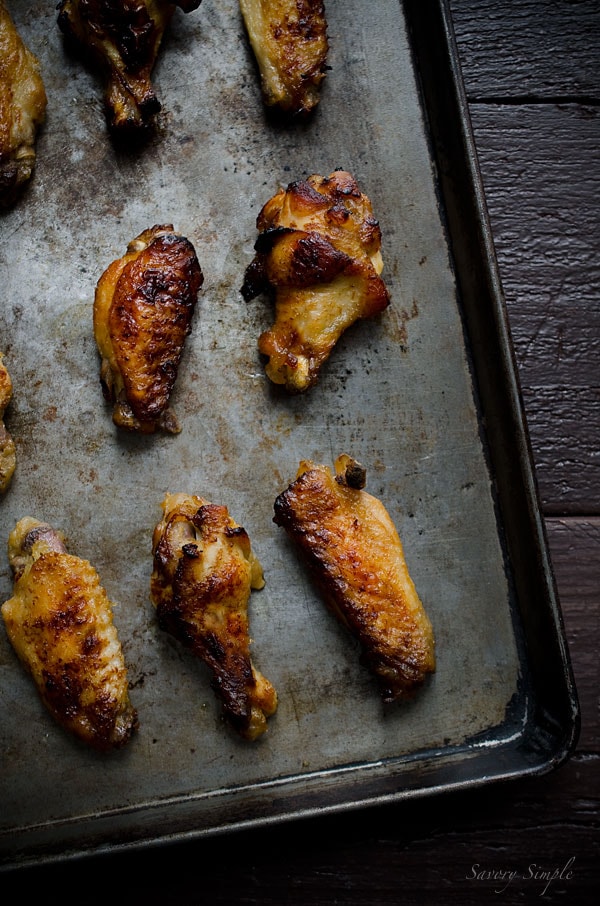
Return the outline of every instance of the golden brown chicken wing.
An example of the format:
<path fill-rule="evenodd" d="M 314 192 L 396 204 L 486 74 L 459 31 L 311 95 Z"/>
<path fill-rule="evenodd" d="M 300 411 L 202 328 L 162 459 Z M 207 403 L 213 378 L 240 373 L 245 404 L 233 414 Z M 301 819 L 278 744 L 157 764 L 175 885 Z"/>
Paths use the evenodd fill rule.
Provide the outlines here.
<path fill-rule="evenodd" d="M 19 192 L 32 176 L 36 158 L 35 145 L 38 129 L 45 119 L 47 99 L 38 59 L 24 44 L 4 3 L 0 0 L 0 207 L 6 207 L 14 203 Z"/>
<path fill-rule="evenodd" d="M 116 132 L 137 130 L 148 125 L 161 106 L 151 82 L 151 76 L 165 32 L 177 6 L 188 13 L 200 5 L 201 0 L 85 0 L 60 0 L 58 23 L 60 30 L 85 54 L 89 55 L 105 76 L 105 101 L 109 127 Z"/>
<path fill-rule="evenodd" d="M 80 740 L 98 750 L 105 751 L 121 747 L 128 741 L 137 726 L 137 716 L 129 698 L 126 667 L 112 612 L 112 606 L 91 563 L 67 552 L 62 535 L 48 525 L 30 517 L 19 521 L 9 537 L 8 554 L 14 577 L 14 594 L 1 608 L 8 636 L 19 658 L 33 679 L 43 702 L 58 723 Z"/>
<path fill-rule="evenodd" d="M 16 465 L 16 453 L 14 441 L 7 430 L 3 421 L 5 411 L 9 404 L 12 397 L 12 383 L 9 373 L 4 364 L 2 355 L 0 352 L 0 494 L 4 493 L 10 484 Z"/>
<path fill-rule="evenodd" d="M 327 25 L 323 0 L 240 0 L 240 6 L 248 35 L 260 73 L 262 95 L 266 107 L 288 116 L 304 116 L 311 112 L 319 102 L 321 85 L 327 69 L 326 61 L 328 50 Z"/>
<path fill-rule="evenodd" d="M 187 239 L 174 232 L 171 224 L 149 228 L 128 244 L 127 253 L 108 267 L 99 280 L 96 289 L 93 314 L 95 339 L 102 359 L 100 376 L 105 399 L 114 404 L 113 420 L 117 426 L 142 433 L 152 433 L 159 428 L 175 434 L 181 429 L 168 404 L 177 376 L 185 340 L 191 329 L 191 323 L 203 277 L 194 248 Z"/>
<path fill-rule="evenodd" d="M 247 269 L 241 292 L 247 302 L 263 291 L 274 291 L 276 315 L 274 325 L 259 337 L 258 348 L 268 358 L 266 373 L 275 384 L 283 384 L 289 392 L 303 392 L 315 384 L 321 368 L 342 334 L 357 320 L 371 317 L 383 311 L 389 304 L 389 294 L 382 279 L 381 232 L 370 202 L 349 173 L 339 170 L 326 177 L 315 175 L 282 189 L 265 204 L 256 220 L 259 236 L 255 246 L 256 255 Z"/>
<path fill-rule="evenodd" d="M 435 648 L 432 628 L 408 571 L 400 539 L 387 511 L 379 500 L 364 491 L 365 470 L 345 453 L 335 461 L 335 477 L 329 468 L 309 461 L 301 461 L 295 481 L 276 498 L 274 522 L 283 527 L 300 552 L 316 585 L 328 606 L 361 644 L 363 662 L 377 678 L 383 702 L 409 697 L 435 669 Z"/>
<path fill-rule="evenodd" d="M 212 677 L 212 687 L 222 703 L 225 716 L 242 737 L 253 741 L 267 730 L 267 718 L 276 711 L 277 697 L 274 688 L 252 663 L 250 653 L 248 606 L 251 590 L 264 587 L 262 568 L 253 554 L 247 532 L 231 518 L 226 507 L 210 503 L 200 497 L 169 493 L 163 503 L 163 516 L 153 532 L 153 570 L 151 580 L 151 599 L 156 608 L 159 625 L 206 663 Z"/>

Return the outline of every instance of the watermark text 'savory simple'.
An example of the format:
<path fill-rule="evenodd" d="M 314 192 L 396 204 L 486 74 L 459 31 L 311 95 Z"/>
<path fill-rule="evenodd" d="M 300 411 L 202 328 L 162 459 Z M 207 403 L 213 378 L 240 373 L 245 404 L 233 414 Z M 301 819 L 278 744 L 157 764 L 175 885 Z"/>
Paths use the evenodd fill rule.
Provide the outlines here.
<path fill-rule="evenodd" d="M 466 876 L 467 880 L 477 882 L 493 882 L 495 893 L 502 893 L 512 884 L 527 882 L 528 883 L 536 883 L 539 887 L 539 895 L 544 896 L 549 890 L 551 885 L 559 881 L 568 881 L 573 878 L 575 857 L 571 857 L 562 864 L 551 866 L 539 864 L 532 862 L 523 869 L 514 869 L 484 866 L 479 863 L 473 864 Z"/>

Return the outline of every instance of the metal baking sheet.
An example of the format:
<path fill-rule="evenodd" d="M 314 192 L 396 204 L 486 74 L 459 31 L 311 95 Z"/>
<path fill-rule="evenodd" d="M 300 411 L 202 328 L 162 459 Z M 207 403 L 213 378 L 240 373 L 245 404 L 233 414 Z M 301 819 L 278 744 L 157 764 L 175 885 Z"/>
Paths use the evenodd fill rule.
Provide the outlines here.
<path fill-rule="evenodd" d="M 317 114 L 307 123 L 283 127 L 267 119 L 236 0 L 207 0 L 189 16 L 176 11 L 152 79 L 162 102 L 156 134 L 144 148 L 116 149 L 105 128 L 100 81 L 63 47 L 53 3 L 8 3 L 23 37 L 40 60 L 48 96 L 47 122 L 39 137 L 36 176 L 17 206 L 2 216 L 0 344 L 15 387 L 6 422 L 17 444 L 18 465 L 12 486 L 0 503 L 0 537 L 24 515 L 34 515 L 65 531 L 72 552 L 92 560 L 114 605 L 141 728 L 126 749 L 106 757 L 86 751 L 53 723 L 0 631 L 0 853 L 5 867 L 203 834 L 545 771 L 567 758 L 577 734 L 577 704 L 545 542 L 509 340 L 446 5 L 392 0 L 327 0 L 331 63 Z M 383 231 L 384 274 L 393 302 L 380 318 L 357 325 L 344 336 L 311 392 L 291 398 L 268 383 L 257 347 L 258 334 L 272 321 L 271 304 L 263 298 L 245 304 L 239 291 L 256 235 L 255 218 L 263 203 L 283 184 L 340 167 L 351 170 L 372 201 Z M 383 499 L 402 536 L 409 569 L 433 623 L 437 641 L 437 673 L 412 703 L 384 708 L 350 638 L 324 609 L 280 529 L 272 521 L 274 497 L 288 485 L 303 457 L 330 464 L 341 451 L 351 453 L 367 467 L 367 490 Z M 279 708 L 265 737 L 253 745 L 241 740 L 224 724 L 203 667 L 158 629 L 149 599 L 151 536 L 165 492 L 191 492 L 225 504 L 248 532 L 265 570 L 266 587 L 251 596 L 250 614 L 254 660 L 279 690 Z M 179 436 L 135 437 L 118 432 L 102 399 L 91 315 L 95 284 L 101 273 L 145 227 L 170 222 L 193 242 L 206 278 L 172 402 L 184 429 Z M 0 594 L 9 598 L 13 586 L 6 557 L 0 557 Z"/>

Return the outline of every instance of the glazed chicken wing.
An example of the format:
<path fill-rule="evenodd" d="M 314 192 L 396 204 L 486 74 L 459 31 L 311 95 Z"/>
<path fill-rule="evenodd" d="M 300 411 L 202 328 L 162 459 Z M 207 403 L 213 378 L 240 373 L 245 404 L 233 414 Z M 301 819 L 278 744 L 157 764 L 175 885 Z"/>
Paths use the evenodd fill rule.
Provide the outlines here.
<path fill-rule="evenodd" d="M 151 433 L 160 428 L 170 433 L 178 433 L 180 427 L 168 404 L 177 376 L 185 340 L 191 329 L 191 323 L 203 277 L 194 248 L 188 240 L 173 231 L 172 225 L 151 227 L 130 242 L 125 255 L 111 264 L 102 275 L 96 287 L 93 313 L 95 338 L 102 360 L 100 376 L 105 399 L 114 404 L 113 421 L 118 426 L 142 433 Z"/>
<path fill-rule="evenodd" d="M 210 503 L 200 497 L 177 494 L 167 496 L 163 503 L 163 516 L 153 532 L 153 570 L 151 580 L 151 596 L 161 628 L 171 634 L 206 664 L 211 674 L 213 687 L 222 704 L 225 716 L 242 737 L 253 741 L 267 730 L 267 718 L 276 711 L 277 697 L 274 688 L 252 663 L 250 653 L 248 606 L 251 590 L 264 587 L 262 568 L 253 554 L 247 532 L 231 518 L 226 507 Z"/>
<path fill-rule="evenodd" d="M 240 0 L 240 6 L 248 35 L 259 69 L 263 99 L 266 107 L 286 116 L 305 116 L 313 110 L 320 100 L 320 88 L 327 69 L 326 61 L 328 50 L 327 25 L 323 0 Z"/>
<path fill-rule="evenodd" d="M 335 463 L 335 475 L 325 466 L 302 460 L 295 480 L 275 501 L 275 523 L 283 527 L 298 549 L 327 605 L 358 640 L 362 648 L 362 661 L 377 678 L 384 703 L 409 697 L 435 669 L 435 648 L 432 628 L 408 571 L 400 539 L 387 511 L 379 500 L 364 491 L 365 469 L 344 453 Z"/>
<path fill-rule="evenodd" d="M 4 493 L 10 484 L 16 465 L 16 454 L 14 442 L 4 424 L 4 413 L 9 404 L 12 397 L 12 382 L 9 373 L 4 364 L 0 352 L 0 494 Z"/>
<path fill-rule="evenodd" d="M 35 145 L 38 129 L 45 119 L 47 98 L 38 60 L 24 44 L 4 3 L 0 0 L 0 208 L 13 204 L 19 192 L 32 176 L 36 158 Z"/>
<path fill-rule="evenodd" d="M 242 294 L 247 302 L 264 291 L 273 291 L 275 298 L 275 324 L 258 338 L 259 351 L 268 357 L 266 373 L 275 384 L 283 384 L 289 392 L 302 392 L 314 385 L 321 369 L 342 334 L 357 320 L 371 317 L 383 311 L 389 304 L 389 294 L 380 274 L 383 267 L 380 229 L 369 200 L 349 173 L 339 170 L 326 177 L 315 175 L 282 189 L 265 204 L 257 219 L 259 237 L 255 245 L 256 255 L 246 271 Z"/>
<path fill-rule="evenodd" d="M 62 535 L 50 526 L 29 516 L 19 521 L 9 537 L 8 554 L 14 577 L 14 595 L 2 605 L 2 614 L 9 638 L 19 658 L 33 679 L 43 702 L 58 723 L 81 741 L 100 751 L 106 751 L 121 747 L 128 741 L 137 726 L 137 716 L 129 698 L 126 666 L 112 614 L 112 606 L 91 563 L 67 552 Z"/>
<path fill-rule="evenodd" d="M 60 30 L 85 53 L 89 55 L 105 76 L 105 102 L 110 129 L 118 133 L 124 130 L 137 130 L 148 125 L 161 106 L 151 82 L 151 76 L 165 32 L 177 6 L 188 13 L 200 5 L 201 0 L 100 0 L 60 0 L 58 22 Z"/>

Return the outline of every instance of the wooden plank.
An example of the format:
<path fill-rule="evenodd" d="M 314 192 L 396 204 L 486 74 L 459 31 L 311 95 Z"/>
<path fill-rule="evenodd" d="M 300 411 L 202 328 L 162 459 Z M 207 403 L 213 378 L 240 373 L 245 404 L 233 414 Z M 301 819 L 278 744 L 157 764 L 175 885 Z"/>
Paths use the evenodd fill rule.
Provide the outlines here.
<path fill-rule="evenodd" d="M 600 458 L 597 453 L 600 427 L 600 257 L 597 246 L 600 233 L 600 110 L 579 105 L 473 105 L 471 111 L 475 139 L 526 408 L 543 504 L 548 513 L 600 513 Z"/>
<path fill-rule="evenodd" d="M 600 518 L 588 519 L 550 519 L 546 521 L 548 540 L 565 626 L 581 708 L 581 732 L 577 752 L 600 754 L 600 665 L 597 648 L 600 635 Z"/>
<path fill-rule="evenodd" d="M 457 42 L 460 51 L 466 88 L 470 99 L 533 99 L 600 98 L 600 71 L 598 50 L 600 46 L 600 4 L 595 0 L 580 0 L 576 2 L 552 0 L 452 0 L 450 4 Z"/>
<path fill-rule="evenodd" d="M 542 507 L 546 515 L 573 514 L 596 514 L 600 512 L 600 465 L 598 451 L 600 432 L 600 396 L 597 386 L 574 386 L 565 381 L 565 385 L 525 385 L 523 395 Z"/>

